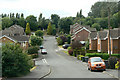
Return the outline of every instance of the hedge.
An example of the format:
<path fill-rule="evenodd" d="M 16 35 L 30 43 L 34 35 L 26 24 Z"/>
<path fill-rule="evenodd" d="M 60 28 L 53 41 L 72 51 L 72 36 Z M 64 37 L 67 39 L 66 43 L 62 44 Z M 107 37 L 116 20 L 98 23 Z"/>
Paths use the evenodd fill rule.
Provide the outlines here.
<path fill-rule="evenodd" d="M 28 50 L 28 54 L 37 54 L 39 49 L 39 47 L 37 46 L 31 46 L 33 47 L 29 47 Z"/>
<path fill-rule="evenodd" d="M 100 57 L 105 60 L 108 60 L 109 56 L 109 54 L 107 53 L 86 53 L 85 57 L 86 56 L 91 57 Z M 120 54 L 111 54 L 112 57 L 115 57 L 120 58 Z"/>

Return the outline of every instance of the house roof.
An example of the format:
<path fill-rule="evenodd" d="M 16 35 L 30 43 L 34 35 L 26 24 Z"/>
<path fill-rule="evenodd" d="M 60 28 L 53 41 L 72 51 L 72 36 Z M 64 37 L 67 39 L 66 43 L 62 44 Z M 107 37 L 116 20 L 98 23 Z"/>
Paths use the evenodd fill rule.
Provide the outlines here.
<path fill-rule="evenodd" d="M 29 37 L 25 36 L 11 36 L 3 35 L 1 36 L 0 34 L 0 40 L 2 37 L 6 37 L 15 42 L 15 41 L 19 42 L 23 42 L 27 41 L 28 42 L 29 41 Z"/>
<path fill-rule="evenodd" d="M 112 39 L 118 39 L 120 36 L 120 28 L 116 28 L 111 30 L 110 31 L 110 35 Z"/>
<path fill-rule="evenodd" d="M 17 34 L 21 34 L 22 36 L 24 32 L 24 28 L 20 27 L 22 26 L 16 25 L 12 25 L 11 27 L 7 28 L 6 27 L 3 31 L 2 29 L 2 35 Z"/>
<path fill-rule="evenodd" d="M 22 42 L 27 41 L 28 42 L 29 41 L 29 37 L 25 36 L 7 36 L 19 42 L 21 42 L 24 41 Z"/>
<path fill-rule="evenodd" d="M 108 38 L 108 31 L 99 31 L 98 33 L 98 37 L 102 40 L 104 40 Z"/>
<path fill-rule="evenodd" d="M 97 39 L 97 32 L 91 32 L 89 36 L 89 40 L 90 39 L 94 40 Z"/>

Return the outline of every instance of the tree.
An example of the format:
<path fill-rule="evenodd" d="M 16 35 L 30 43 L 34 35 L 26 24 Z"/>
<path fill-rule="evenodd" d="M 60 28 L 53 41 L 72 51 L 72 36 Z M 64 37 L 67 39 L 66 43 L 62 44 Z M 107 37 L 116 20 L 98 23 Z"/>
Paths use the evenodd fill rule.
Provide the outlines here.
<path fill-rule="evenodd" d="M 2 29 L 4 29 L 10 27 L 13 23 L 13 22 L 9 17 L 6 17 L 2 18 Z"/>
<path fill-rule="evenodd" d="M 27 54 L 22 52 L 22 50 L 19 45 L 7 44 L 6 42 L 6 44 L 2 46 L 2 76 L 5 77 L 17 77 L 18 76 L 28 74 L 26 73 L 30 72 L 30 68 L 32 68 L 33 64 L 32 60 L 31 59 Z"/>
<path fill-rule="evenodd" d="M 36 36 L 43 37 L 43 31 L 41 30 L 37 30 L 35 33 Z"/>
<path fill-rule="evenodd" d="M 52 34 L 52 35 L 56 35 L 56 28 L 54 24 L 52 24 L 52 29 L 53 27 Z"/>
<path fill-rule="evenodd" d="M 49 22 L 47 30 L 47 34 L 50 35 L 52 35 L 53 28 L 52 30 L 51 22 Z"/>
<path fill-rule="evenodd" d="M 63 32 L 68 34 L 70 30 L 70 25 L 74 24 L 73 23 L 73 21 L 71 17 L 64 17 L 66 18 L 62 18 L 60 19 L 58 25 L 59 23 L 59 27 L 62 32 L 63 30 Z"/>
<path fill-rule="evenodd" d="M 24 14 L 22 12 L 21 14 L 21 18 L 24 18 Z"/>
<path fill-rule="evenodd" d="M 82 8 L 80 11 L 80 18 L 82 18 Z"/>
<path fill-rule="evenodd" d="M 101 27 L 100 27 L 99 23 L 94 23 L 92 26 L 92 27 L 97 29 L 97 31 L 100 31 Z"/>
<path fill-rule="evenodd" d="M 27 23 L 25 32 L 26 32 L 27 35 L 30 35 L 31 32 L 29 23 Z"/>
<path fill-rule="evenodd" d="M 31 31 L 36 31 L 38 29 L 38 25 L 36 17 L 35 17 L 32 15 L 28 16 L 27 16 L 26 20 L 28 24 L 29 22 L 30 26 Z"/>
<path fill-rule="evenodd" d="M 31 36 L 30 40 L 30 44 L 33 46 L 40 46 L 42 43 L 42 38 L 40 37 L 35 36 Z"/>
<path fill-rule="evenodd" d="M 17 24 L 24 28 L 26 28 L 26 22 L 24 18 L 22 16 L 19 20 L 18 18 L 18 23 Z"/>
<path fill-rule="evenodd" d="M 16 13 L 16 18 L 19 19 L 20 18 L 20 14 Z"/>
<path fill-rule="evenodd" d="M 13 25 L 18 23 L 18 19 L 14 17 L 9 18 L 13 21 L 13 22 L 12 26 Z"/>
<path fill-rule="evenodd" d="M 58 28 L 58 22 L 60 18 L 59 15 L 55 14 L 52 14 L 51 16 L 52 24 L 55 24 L 55 27 Z"/>
<path fill-rule="evenodd" d="M 59 37 L 58 36 L 57 41 L 58 45 L 62 45 L 62 43 L 63 43 L 61 38 Z"/>
<path fill-rule="evenodd" d="M 107 7 L 108 8 L 109 6 L 111 11 L 111 15 L 112 15 L 118 12 L 119 10 L 118 9 L 118 5 L 120 5 L 116 2 L 96 2 L 93 6 L 92 4 L 91 11 L 89 14 L 88 12 L 89 16 L 92 16 L 96 18 L 99 17 L 107 17 L 108 15 Z"/>

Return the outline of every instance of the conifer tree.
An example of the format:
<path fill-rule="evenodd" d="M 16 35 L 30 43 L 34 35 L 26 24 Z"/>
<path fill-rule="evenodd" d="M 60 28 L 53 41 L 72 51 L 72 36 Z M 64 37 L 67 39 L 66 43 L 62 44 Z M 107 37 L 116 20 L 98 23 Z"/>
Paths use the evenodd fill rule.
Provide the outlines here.
<path fill-rule="evenodd" d="M 27 35 L 30 35 L 31 32 L 29 23 L 27 23 L 25 32 L 26 32 Z"/>
<path fill-rule="evenodd" d="M 49 22 L 47 30 L 47 34 L 50 35 L 52 35 L 52 29 L 51 22 Z"/>

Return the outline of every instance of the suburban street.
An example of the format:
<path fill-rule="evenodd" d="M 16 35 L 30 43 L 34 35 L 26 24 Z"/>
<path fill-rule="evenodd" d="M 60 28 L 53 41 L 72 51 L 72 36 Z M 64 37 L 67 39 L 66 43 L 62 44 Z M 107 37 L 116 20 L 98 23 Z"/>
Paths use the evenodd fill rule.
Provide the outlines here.
<path fill-rule="evenodd" d="M 87 71 L 87 66 L 86 64 L 79 61 L 75 58 L 71 56 L 69 56 L 61 51 L 63 50 L 61 49 L 59 49 L 57 45 L 57 43 L 54 36 L 48 36 L 44 37 L 44 46 L 47 50 L 48 54 L 46 55 L 44 55 L 44 57 L 48 63 L 51 67 L 51 74 L 48 76 L 44 78 L 114 78 L 104 72 L 92 72 L 88 70 Z"/>

